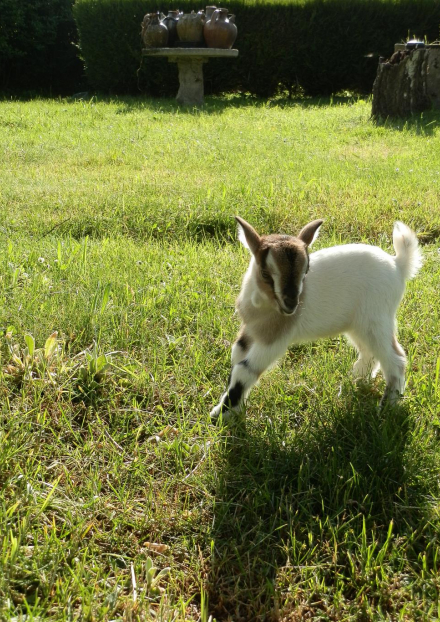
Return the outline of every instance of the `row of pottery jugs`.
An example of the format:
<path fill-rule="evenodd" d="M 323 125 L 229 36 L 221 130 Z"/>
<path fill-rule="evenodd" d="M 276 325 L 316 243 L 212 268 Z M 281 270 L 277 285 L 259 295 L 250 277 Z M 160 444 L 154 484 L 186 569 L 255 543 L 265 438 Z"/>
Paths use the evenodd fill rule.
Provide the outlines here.
<path fill-rule="evenodd" d="M 169 31 L 166 25 L 160 21 L 160 15 L 158 11 L 157 13 L 146 14 L 142 23 L 142 40 L 145 46 L 145 47 L 154 48 L 167 47 L 169 39 Z"/>
<path fill-rule="evenodd" d="M 204 29 L 204 37 L 208 48 L 212 48 L 231 49 L 237 36 L 237 28 L 234 22 L 235 16 L 228 16 L 228 10 L 224 8 L 207 7 L 207 9 L 214 9 L 210 18 L 205 24 Z"/>
<path fill-rule="evenodd" d="M 197 13 L 193 11 L 189 14 L 182 14 L 178 10 L 168 11 L 168 15 L 161 20 L 161 16 L 159 12 L 145 15 L 142 24 L 142 39 L 145 46 L 150 48 L 173 47 L 178 40 L 187 45 L 201 46 L 205 41 L 208 48 L 231 49 L 237 35 L 237 28 L 234 22 L 235 16 L 228 15 L 228 9 L 211 6 L 206 6 L 206 16 L 203 9 Z"/>

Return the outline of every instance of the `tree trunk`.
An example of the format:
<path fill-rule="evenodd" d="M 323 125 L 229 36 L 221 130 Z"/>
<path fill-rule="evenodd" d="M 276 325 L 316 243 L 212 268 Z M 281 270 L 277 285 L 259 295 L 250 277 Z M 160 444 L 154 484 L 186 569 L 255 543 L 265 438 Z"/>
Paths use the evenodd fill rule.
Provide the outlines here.
<path fill-rule="evenodd" d="M 402 117 L 434 107 L 440 107 L 440 46 L 418 49 L 408 52 L 395 52 L 389 60 L 379 64 L 376 78 L 373 87 L 372 117 L 377 118 Z"/>

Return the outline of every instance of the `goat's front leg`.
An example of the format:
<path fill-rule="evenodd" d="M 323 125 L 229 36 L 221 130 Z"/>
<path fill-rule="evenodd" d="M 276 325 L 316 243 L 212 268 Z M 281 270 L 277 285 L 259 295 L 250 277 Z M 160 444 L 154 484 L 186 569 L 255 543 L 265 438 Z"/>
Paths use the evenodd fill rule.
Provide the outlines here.
<path fill-rule="evenodd" d="M 263 372 L 273 365 L 276 361 L 285 351 L 287 347 L 286 343 L 278 342 L 268 345 L 257 342 L 252 342 L 243 332 L 234 344 L 231 352 L 232 368 L 227 389 L 216 406 L 212 410 L 210 414 L 213 421 L 217 421 L 221 413 L 224 423 L 230 420 L 243 409 L 245 399 Z"/>

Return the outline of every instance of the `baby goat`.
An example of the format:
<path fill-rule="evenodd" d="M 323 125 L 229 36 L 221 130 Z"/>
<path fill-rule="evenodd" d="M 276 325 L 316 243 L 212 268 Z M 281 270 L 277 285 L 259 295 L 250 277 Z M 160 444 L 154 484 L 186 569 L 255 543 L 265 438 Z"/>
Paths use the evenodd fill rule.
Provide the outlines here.
<path fill-rule="evenodd" d="M 323 220 L 315 220 L 306 225 L 297 236 L 275 235 L 260 236 L 251 225 L 241 218 L 235 217 L 239 224 L 239 239 L 253 254 L 235 305 L 243 323 L 232 349 L 232 369 L 227 389 L 211 412 L 211 416 L 215 421 L 223 410 L 223 421 L 242 409 L 244 400 L 261 375 L 283 355 L 291 343 L 301 343 L 344 333 L 358 350 L 359 356 L 354 366 L 355 376 L 375 375 L 380 365 L 386 381 L 386 389 L 381 404 L 386 400 L 395 402 L 404 391 L 406 356 L 396 337 L 396 312 L 404 292 L 406 280 L 415 276 L 422 263 L 422 259 L 416 236 L 404 223 L 394 223 L 393 242 L 396 255 L 391 256 L 377 247 L 361 244 L 342 245 L 321 250 L 309 255 L 308 250 L 317 236 Z"/>

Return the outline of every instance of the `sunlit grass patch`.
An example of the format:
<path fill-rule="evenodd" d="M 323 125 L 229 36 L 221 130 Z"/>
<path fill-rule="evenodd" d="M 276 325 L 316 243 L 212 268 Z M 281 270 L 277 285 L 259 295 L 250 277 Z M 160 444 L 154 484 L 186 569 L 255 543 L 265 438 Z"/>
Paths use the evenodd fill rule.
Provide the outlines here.
<path fill-rule="evenodd" d="M 183 113 L 173 103 L 130 100 L 78 102 L 2 102 L 2 162 L 0 247 L 0 614 L 6 621 L 25 615 L 47 619 L 232 620 L 428 620 L 438 618 L 439 508 L 439 285 L 440 281 L 438 176 L 440 157 L 437 114 L 376 127 L 369 119 L 370 105 L 362 101 L 331 105 L 311 101 L 263 103 L 231 98 L 227 105 L 213 98 L 202 111 Z M 419 276 L 409 284 L 398 314 L 399 338 L 409 357 L 406 396 L 399 408 L 376 412 L 384 386 L 382 376 L 367 384 L 354 383 L 350 376 L 355 354 L 343 337 L 292 348 L 249 397 L 246 430 L 213 427 L 208 416 L 228 380 L 230 347 L 239 325 L 233 306 L 249 257 L 235 240 L 234 214 L 241 214 L 263 232 L 295 232 L 311 218 L 325 218 L 317 247 L 359 241 L 376 244 L 392 253 L 392 222 L 398 218 L 418 229 L 426 262 Z"/>

